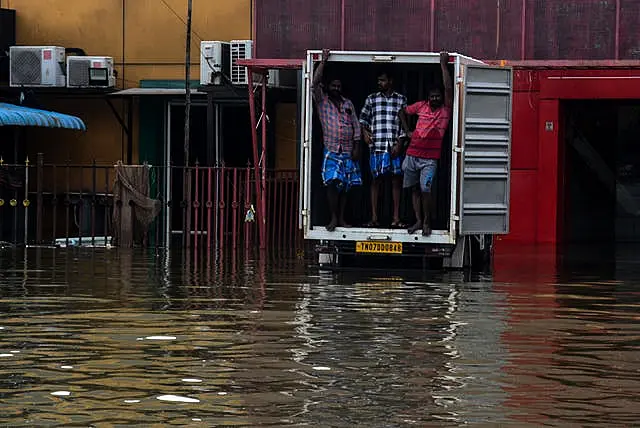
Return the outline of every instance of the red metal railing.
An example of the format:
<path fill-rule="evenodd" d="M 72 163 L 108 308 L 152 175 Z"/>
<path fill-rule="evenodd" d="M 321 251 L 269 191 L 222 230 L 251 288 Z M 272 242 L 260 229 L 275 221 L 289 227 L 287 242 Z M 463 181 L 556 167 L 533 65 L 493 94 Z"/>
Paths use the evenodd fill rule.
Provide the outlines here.
<path fill-rule="evenodd" d="M 13 245 L 30 244 L 68 246 L 81 245 L 100 246 L 113 244 L 114 232 L 121 231 L 129 213 L 135 220 L 139 208 L 134 201 L 120 200 L 114 194 L 115 169 L 113 165 L 84 164 L 48 164 L 40 154 L 36 163 L 26 162 L 21 165 L 0 163 L 0 242 Z M 173 166 L 167 167 L 147 166 L 150 186 L 149 197 L 158 201 L 159 213 L 147 227 L 134 220 L 130 225 L 136 247 L 180 247 L 209 252 L 221 250 L 255 250 L 258 245 L 259 200 L 256 196 L 256 176 L 254 168 L 203 167 L 197 164 L 192 167 Z M 301 248 L 302 238 L 297 226 L 299 178 L 296 170 L 265 170 L 266 178 L 265 200 L 266 232 L 270 248 Z"/>

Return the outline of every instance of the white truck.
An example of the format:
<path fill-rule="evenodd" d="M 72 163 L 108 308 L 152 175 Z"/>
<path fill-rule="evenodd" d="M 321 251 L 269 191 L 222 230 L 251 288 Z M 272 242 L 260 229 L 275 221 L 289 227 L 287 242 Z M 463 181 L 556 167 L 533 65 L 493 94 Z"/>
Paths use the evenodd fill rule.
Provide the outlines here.
<path fill-rule="evenodd" d="M 406 229 L 358 227 L 370 217 L 369 194 L 366 180 L 358 196 L 354 194 L 350 209 L 354 227 L 327 231 L 327 204 L 321 180 L 322 134 L 314 110 L 311 85 L 315 68 L 321 59 L 321 50 L 309 50 L 302 71 L 300 126 L 301 137 L 299 224 L 306 240 L 315 241 L 320 264 L 339 264 L 345 256 L 361 257 L 374 255 L 435 257 L 443 260 L 443 267 L 460 268 L 468 266 L 479 249 L 485 256 L 490 253 L 492 236 L 509 233 L 509 205 L 512 98 L 512 71 L 509 67 L 491 66 L 481 61 L 456 53 L 450 54 L 449 68 L 454 81 L 454 104 L 449 136 L 445 136 L 434 198 L 437 213 L 433 214 L 432 235 L 408 234 Z M 441 82 L 440 53 L 345 51 L 332 51 L 325 72 L 342 79 L 343 94 L 352 100 L 359 111 L 367 95 L 376 89 L 376 76 L 380 69 L 391 70 L 396 90 L 406 95 L 410 103 L 427 98 L 428 84 Z M 409 193 L 403 193 L 403 217 L 412 216 Z M 366 149 L 363 154 L 362 177 L 370 176 L 366 161 L 368 154 Z M 382 204 L 391 205 L 390 197 L 382 195 Z"/>

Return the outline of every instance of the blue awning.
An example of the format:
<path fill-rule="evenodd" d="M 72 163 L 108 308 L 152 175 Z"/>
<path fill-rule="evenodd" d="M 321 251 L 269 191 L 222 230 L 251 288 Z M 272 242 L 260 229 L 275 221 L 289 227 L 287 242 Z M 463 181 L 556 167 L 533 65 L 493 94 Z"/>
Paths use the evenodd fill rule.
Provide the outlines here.
<path fill-rule="evenodd" d="M 74 116 L 16 105 L 4 103 L 0 103 L 0 126 L 27 126 L 72 129 L 86 131 L 86 126 L 80 118 Z"/>

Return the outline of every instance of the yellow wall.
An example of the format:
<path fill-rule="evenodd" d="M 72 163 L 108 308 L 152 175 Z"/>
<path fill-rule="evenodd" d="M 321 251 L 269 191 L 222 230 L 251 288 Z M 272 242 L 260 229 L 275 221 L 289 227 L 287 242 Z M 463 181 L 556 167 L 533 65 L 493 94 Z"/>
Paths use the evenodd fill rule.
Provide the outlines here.
<path fill-rule="evenodd" d="M 184 80 L 184 71 L 187 0 L 0 0 L 0 6 L 15 9 L 17 14 L 17 42 L 21 45 L 54 45 L 81 48 L 89 55 L 112 56 L 117 64 L 119 88 L 138 87 L 141 79 Z M 77 162 L 89 162 L 94 158 L 106 163 L 112 163 L 120 159 L 123 137 L 122 130 L 103 100 L 72 100 L 56 101 L 46 98 L 47 107 L 82 117 L 87 125 L 88 133 L 44 130 L 36 132 L 44 138 L 30 144 L 30 151 L 43 151 L 48 159 L 70 156 Z M 251 39 L 251 0 L 193 0 L 192 79 L 199 79 L 199 52 L 200 40 Z M 134 127 L 134 152 L 137 152 L 138 128 Z M 124 107 L 116 104 L 124 116 Z"/>

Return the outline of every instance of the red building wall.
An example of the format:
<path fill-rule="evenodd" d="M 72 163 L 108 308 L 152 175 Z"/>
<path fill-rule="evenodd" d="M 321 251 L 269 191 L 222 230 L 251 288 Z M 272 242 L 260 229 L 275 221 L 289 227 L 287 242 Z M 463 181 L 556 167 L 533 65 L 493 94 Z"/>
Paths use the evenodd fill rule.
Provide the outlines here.
<path fill-rule="evenodd" d="M 561 65 L 553 62 L 546 62 L 546 66 L 514 64 L 514 85 L 513 106 L 510 220 L 510 234 L 498 238 L 497 248 L 502 252 L 507 251 L 508 243 L 555 244 L 562 242 L 563 230 L 563 198 L 566 179 L 563 161 L 565 146 L 563 130 L 563 103 L 568 100 L 611 99 L 625 99 L 640 100 L 640 62 L 635 61 L 630 63 L 618 62 L 595 64 L 577 63 Z"/>
<path fill-rule="evenodd" d="M 302 58 L 305 50 L 323 48 L 356 50 L 430 51 L 446 49 L 483 59 L 640 59 L 640 2 L 636 0 L 326 0 L 322 2 L 294 0 L 263 0 L 255 2 L 255 38 L 258 58 Z"/>

